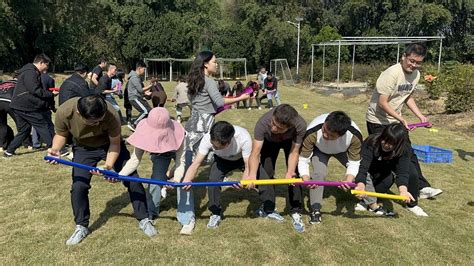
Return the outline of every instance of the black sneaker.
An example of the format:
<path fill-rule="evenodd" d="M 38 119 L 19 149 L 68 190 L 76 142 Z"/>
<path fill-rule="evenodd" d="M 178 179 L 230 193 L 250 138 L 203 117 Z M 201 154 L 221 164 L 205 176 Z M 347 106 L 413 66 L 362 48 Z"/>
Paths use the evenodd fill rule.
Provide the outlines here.
<path fill-rule="evenodd" d="M 373 209 L 373 210 L 369 208 L 369 212 L 370 211 L 377 215 L 390 217 L 394 217 L 396 214 L 395 212 L 387 210 L 382 206 L 377 207 L 379 208 Z"/>
<path fill-rule="evenodd" d="M 11 158 L 14 154 L 15 153 L 10 153 L 6 151 L 3 152 L 3 157 L 7 158 Z"/>
<path fill-rule="evenodd" d="M 314 211 L 310 213 L 310 219 L 309 223 L 312 224 L 320 224 L 321 222 L 321 215 L 320 211 Z"/>

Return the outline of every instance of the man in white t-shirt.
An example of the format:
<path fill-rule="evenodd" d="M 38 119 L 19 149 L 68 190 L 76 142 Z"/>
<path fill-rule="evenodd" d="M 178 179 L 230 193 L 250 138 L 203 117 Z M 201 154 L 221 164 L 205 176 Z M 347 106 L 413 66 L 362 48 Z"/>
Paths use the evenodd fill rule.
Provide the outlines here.
<path fill-rule="evenodd" d="M 418 69 L 421 65 L 426 55 L 426 46 L 414 43 L 407 46 L 400 62 L 390 67 L 381 73 L 376 83 L 376 90 L 372 96 L 366 116 L 367 126 L 369 134 L 380 133 L 387 126 L 395 122 L 399 122 L 409 129 L 407 121 L 402 116 L 402 107 L 406 104 L 409 109 L 419 118 L 420 122 L 428 122 L 428 118 L 422 114 L 415 101 L 412 95 L 420 79 L 420 73 Z M 441 193 L 442 189 L 432 188 L 430 184 L 422 174 L 421 169 L 419 165 L 417 156 L 413 152 L 412 157 L 412 166 L 416 168 L 419 176 L 418 178 L 420 191 L 420 198 L 431 198 Z"/>
<path fill-rule="evenodd" d="M 198 168 L 205 159 L 207 154 L 211 151 L 214 151 L 214 161 L 211 166 L 209 181 L 214 182 L 221 182 L 227 174 L 233 170 L 243 170 L 243 176 L 248 176 L 248 161 L 252 148 L 252 140 L 248 131 L 242 127 L 236 126 L 224 121 L 219 121 L 212 126 L 209 133 L 204 135 L 199 146 L 197 155 L 193 162 L 186 172 L 183 182 L 191 182 L 196 176 Z M 210 228 L 217 228 L 221 220 L 221 215 L 222 209 L 220 203 L 220 187 L 208 187 L 208 194 L 209 200 L 208 207 L 212 214 L 207 227 Z M 191 187 L 184 187 L 185 190 Z"/>

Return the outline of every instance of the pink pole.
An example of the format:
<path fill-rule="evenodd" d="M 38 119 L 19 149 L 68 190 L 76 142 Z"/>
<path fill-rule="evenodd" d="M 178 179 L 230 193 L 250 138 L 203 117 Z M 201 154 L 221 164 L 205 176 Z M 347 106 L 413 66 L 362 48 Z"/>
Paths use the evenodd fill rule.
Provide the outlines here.
<path fill-rule="evenodd" d="M 305 181 L 303 182 L 299 182 L 294 184 L 297 185 L 302 185 L 307 186 L 311 185 L 326 186 L 334 186 L 339 187 L 337 186 L 347 185 L 351 187 L 356 187 L 356 184 L 351 182 L 347 182 L 329 181 Z"/>

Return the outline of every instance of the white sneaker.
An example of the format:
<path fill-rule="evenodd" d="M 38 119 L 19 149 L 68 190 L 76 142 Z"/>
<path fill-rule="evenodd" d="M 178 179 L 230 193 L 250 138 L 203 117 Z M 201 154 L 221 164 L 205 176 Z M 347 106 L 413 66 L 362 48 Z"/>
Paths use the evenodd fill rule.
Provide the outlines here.
<path fill-rule="evenodd" d="M 139 227 L 147 236 L 152 237 L 158 234 L 158 232 L 154 226 L 153 223 L 153 221 L 148 218 L 146 218 L 139 221 Z"/>
<path fill-rule="evenodd" d="M 422 208 L 418 206 L 413 206 L 415 207 L 406 207 L 406 209 L 410 211 L 416 215 L 416 216 L 427 217 L 428 217 L 428 215 Z"/>
<path fill-rule="evenodd" d="M 90 230 L 88 228 L 81 225 L 76 225 L 76 229 L 75 230 L 71 236 L 66 242 L 66 245 L 74 245 L 78 244 L 85 238 L 90 234 Z"/>
<path fill-rule="evenodd" d="M 274 211 L 275 212 L 270 213 L 265 216 L 266 219 L 269 219 L 273 220 L 277 222 L 282 222 L 284 221 L 284 217 L 281 216 L 278 212 Z"/>
<path fill-rule="evenodd" d="M 440 189 L 430 187 L 426 187 L 422 189 L 421 188 L 419 198 L 421 199 L 425 199 L 432 198 L 442 193 L 443 191 Z"/>
<path fill-rule="evenodd" d="M 252 110 L 251 106 L 250 108 L 249 106 L 248 110 Z"/>
<path fill-rule="evenodd" d="M 355 211 L 366 211 L 368 210 L 366 205 L 364 203 L 360 202 L 356 204 L 355 207 Z"/>
<path fill-rule="evenodd" d="M 161 195 L 162 199 L 165 199 L 167 196 L 167 189 L 165 188 L 161 188 Z"/>
<path fill-rule="evenodd" d="M 207 226 L 208 229 L 214 229 L 218 227 L 220 223 L 222 218 L 221 217 L 220 215 L 211 215 L 208 223 Z"/>
<path fill-rule="evenodd" d="M 296 231 L 301 233 L 305 231 L 305 228 L 304 223 L 302 219 L 302 215 L 298 213 L 294 213 L 290 215 L 292 216 L 291 217 L 293 222 L 292 221 L 293 226 Z"/>
<path fill-rule="evenodd" d="M 195 220 L 193 217 L 189 224 L 185 225 L 183 225 L 181 230 L 180 233 L 182 235 L 191 235 L 194 229 L 195 225 Z"/>
<path fill-rule="evenodd" d="M 258 110 L 262 110 L 262 108 L 260 107 L 258 107 Z"/>

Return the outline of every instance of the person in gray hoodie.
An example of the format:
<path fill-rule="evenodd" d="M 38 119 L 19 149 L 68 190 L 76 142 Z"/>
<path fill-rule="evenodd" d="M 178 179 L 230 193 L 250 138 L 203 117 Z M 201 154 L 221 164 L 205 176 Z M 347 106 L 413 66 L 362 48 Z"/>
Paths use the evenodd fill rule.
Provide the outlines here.
<path fill-rule="evenodd" d="M 148 116 L 148 114 L 152 109 L 146 99 L 144 98 L 146 93 L 150 90 L 152 86 L 151 84 L 145 87 L 143 83 L 143 77 L 145 73 L 146 68 L 146 64 L 141 60 L 136 63 L 135 70 L 132 70 L 129 74 L 127 87 L 128 93 L 128 98 L 130 103 L 139 113 L 138 118 L 133 122 L 128 124 L 128 127 L 133 131 L 140 121 Z"/>

